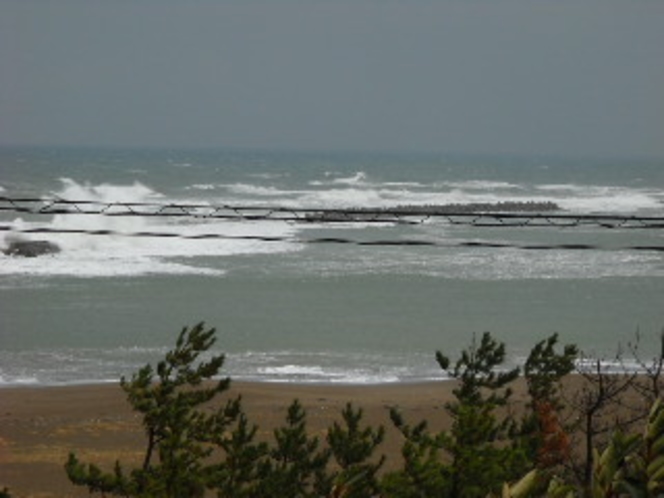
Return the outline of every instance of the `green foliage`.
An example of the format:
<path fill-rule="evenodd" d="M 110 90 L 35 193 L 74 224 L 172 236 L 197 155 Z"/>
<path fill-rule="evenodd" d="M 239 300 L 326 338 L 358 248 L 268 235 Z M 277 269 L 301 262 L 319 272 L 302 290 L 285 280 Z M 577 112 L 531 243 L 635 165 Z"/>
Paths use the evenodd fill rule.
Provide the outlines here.
<path fill-rule="evenodd" d="M 596 447 L 591 483 L 586 487 L 577 487 L 569 483 L 565 483 L 559 476 L 538 470 L 532 471 L 512 486 L 504 485 L 502 495 L 493 494 L 502 498 L 537 497 L 544 496 L 552 498 L 652 498 L 664 496 L 664 405 L 658 399 L 652 407 L 643 434 L 635 433 L 625 434 L 619 431 L 614 432 L 606 448 L 600 452 Z"/>
<path fill-rule="evenodd" d="M 453 369 L 445 368 L 450 361 L 439 352 L 437 356 L 439 363 L 451 377 L 461 382 L 453 392 L 457 400 L 446 404 L 446 408 L 453 418 L 452 430 L 442 437 L 443 448 L 451 457 L 450 481 L 450 495 L 460 498 L 483 496 L 490 490 L 494 490 L 524 468 L 524 456 L 519 450 L 505 443 L 514 424 L 510 417 L 499 417 L 497 409 L 506 405 L 512 394 L 510 384 L 519 376 L 519 368 L 504 371 L 502 367 L 505 360 L 505 345 L 494 340 L 489 333 L 484 333 L 478 346 L 474 338 L 470 347 L 462 352 Z"/>
<path fill-rule="evenodd" d="M 208 487 L 217 490 L 217 496 L 227 498 L 251 497 L 256 495 L 257 482 L 260 478 L 259 469 L 259 463 L 267 453 L 267 444 L 255 442 L 258 427 L 250 424 L 245 414 L 240 412 L 237 425 L 229 434 L 226 430 L 222 419 L 222 424 L 210 427 L 210 441 L 224 452 L 225 458 L 222 462 L 208 466 L 206 474 Z"/>
<path fill-rule="evenodd" d="M 520 474 L 527 465 L 526 456 L 521 447 L 508 443 L 515 424 L 511 417 L 500 417 L 497 410 L 505 407 L 512 394 L 510 384 L 519 376 L 519 369 L 504 370 L 503 366 L 505 359 L 505 345 L 494 340 L 489 333 L 484 333 L 478 345 L 475 337 L 470 347 L 462 352 L 460 357 L 453 365 L 448 357 L 438 351 L 436 358 L 439 364 L 458 384 L 453 391 L 456 400 L 444 404 L 453 421 L 451 429 L 438 434 L 428 434 L 426 423 L 422 422 L 414 427 L 405 424 L 401 416 L 394 409 L 391 414 L 393 422 L 406 439 L 402 452 L 404 459 L 404 469 L 386 477 L 385 490 L 392 496 L 434 496 L 462 498 L 484 497 L 488 491 L 501 489 L 502 483 Z"/>
<path fill-rule="evenodd" d="M 382 443 L 385 433 L 384 427 L 380 426 L 376 429 L 369 427 L 362 427 L 361 423 L 363 415 L 363 409 L 355 410 L 349 402 L 342 412 L 343 424 L 335 422 L 328 432 L 327 440 L 334 458 L 341 470 L 336 478 L 336 488 L 343 491 L 342 496 L 350 498 L 359 498 L 376 495 L 378 488 L 377 473 L 386 460 L 382 455 L 376 463 L 370 461 L 377 446 Z"/>
<path fill-rule="evenodd" d="M 126 472 L 119 461 L 111 472 L 104 471 L 95 465 L 82 462 L 72 453 L 64 467 L 72 484 L 86 487 L 90 493 L 141 498 L 172 498 L 201 497 L 209 489 L 221 498 L 263 497 L 274 496 L 310 497 L 335 495 L 352 498 L 370 496 L 378 490 L 377 473 L 386 459 L 382 457 L 376 462 L 372 461 L 374 451 L 384 438 L 384 428 L 361 427 L 362 410 L 355 410 L 349 403 L 342 413 L 342 423 L 336 423 L 329 429 L 327 440 L 329 448 L 321 448 L 320 441 L 307 435 L 305 410 L 296 399 L 288 409 L 285 426 L 274 430 L 275 445 L 257 441 L 258 427 L 251 423 L 242 409 L 240 397 L 213 406 L 214 397 L 228 388 L 229 380 L 206 382 L 217 375 L 223 364 L 223 356 L 214 356 L 205 361 L 200 358 L 214 343 L 214 329 L 206 330 L 202 323 L 189 329 L 184 327 L 174 346 L 155 367 L 147 364 L 129 379 L 122 378 L 120 385 L 133 409 L 141 415 L 146 437 L 146 448 L 141 467 Z M 327 469 L 332 456 L 339 469 L 331 472 Z"/>
<path fill-rule="evenodd" d="M 490 333 L 485 331 L 478 346 L 475 336 L 470 347 L 462 352 L 454 367 L 450 369 L 450 360 L 439 351 L 435 355 L 440 366 L 453 378 L 460 381 L 459 386 L 453 392 L 458 401 L 447 405 L 448 409 L 453 413 L 456 406 L 478 404 L 486 405 L 494 407 L 504 405 L 512 394 L 511 389 L 507 386 L 518 377 L 519 373 L 518 367 L 506 372 L 499 368 L 505 362 L 506 349 L 504 343 L 500 343 L 493 339 Z M 485 395 L 484 389 L 488 390 L 488 396 Z"/>
<path fill-rule="evenodd" d="M 619 433 L 615 435 L 610 445 L 596 462 L 595 477 L 593 484 L 593 491 L 603 492 L 607 487 L 602 485 L 606 480 L 606 461 L 610 461 L 609 471 L 615 469 L 611 483 L 626 496 L 641 497 L 657 497 L 664 496 L 664 406 L 661 399 L 655 402 L 650 412 L 643 435 L 629 435 L 625 436 Z M 607 494 L 594 494 L 594 496 L 612 496 Z"/>
<path fill-rule="evenodd" d="M 382 489 L 388 497 L 403 498 L 430 496 L 445 497 L 450 495 L 450 467 L 440 459 L 443 445 L 442 440 L 444 435 L 428 433 L 428 425 L 425 420 L 412 427 L 406 424 L 400 413 L 394 408 L 389 411 L 393 424 L 400 430 L 405 439 L 402 451 L 404 466 L 401 471 L 391 473 L 385 476 L 382 483 Z"/>
<path fill-rule="evenodd" d="M 158 363 L 155 370 L 150 364 L 142 368 L 128 380 L 123 377 L 120 384 L 134 410 L 142 414 L 143 425 L 147 439 L 146 450 L 141 467 L 126 474 L 119 462 L 112 473 L 105 473 L 93 464 L 86 465 L 79 462 L 75 455 L 70 456 L 65 468 L 72 483 L 89 487 L 89 491 L 122 496 L 165 497 L 202 496 L 206 483 L 203 461 L 211 452 L 204 436 L 212 425 L 219 432 L 233 421 L 239 412 L 239 404 L 230 404 L 211 415 L 205 414 L 199 408 L 229 387 L 229 379 L 218 381 L 208 386 L 201 386 L 202 382 L 216 376 L 223 364 L 224 356 L 213 356 L 209 361 L 199 361 L 200 355 L 214 345 L 214 329 L 205 330 L 205 324 L 201 323 L 191 328 L 183 328 L 177 339 L 175 348 L 167 353 L 164 359 Z"/>
<path fill-rule="evenodd" d="M 595 449 L 594 469 L 592 483 L 589 495 L 594 498 L 598 498 L 616 496 L 624 486 L 628 477 L 626 474 L 625 460 L 640 447 L 641 443 L 640 435 L 636 434 L 626 435 L 618 432 L 615 433 L 608 446 L 601 454 Z"/>
<path fill-rule="evenodd" d="M 573 372 L 579 352 L 575 345 L 564 345 L 562 352 L 557 352 L 558 335 L 554 334 L 548 338 L 536 344 L 529 354 L 524 366 L 524 374 L 530 399 L 529 408 L 522 419 L 518 441 L 524 448 L 530 459 L 541 468 L 550 467 L 561 463 L 567 456 L 569 449 L 569 442 L 564 430 L 559 421 L 559 414 L 563 408 L 560 392 L 560 386 L 563 378 Z"/>
<path fill-rule="evenodd" d="M 81 463 L 74 454 L 70 454 L 67 462 L 65 466 L 66 471 L 71 482 L 76 485 L 87 486 L 89 493 L 113 494 L 111 495 L 127 496 L 132 493 L 132 486 L 129 481 L 125 476 L 119 463 L 117 461 L 113 473 L 105 473 L 95 465 L 91 464 L 86 465 Z"/>
<path fill-rule="evenodd" d="M 531 351 L 524 365 L 524 374 L 528 387 L 529 394 L 532 401 L 545 401 L 553 404 L 555 408 L 562 408 L 559 392 L 560 380 L 574 370 L 575 362 L 579 355 L 579 351 L 576 345 L 565 345 L 561 354 L 556 351 L 556 346 L 558 342 L 558 335 L 554 334 L 545 340 L 538 343 Z"/>
<path fill-rule="evenodd" d="M 201 357 L 214 343 L 214 331 L 199 324 L 180 333 L 175 346 L 155 368 L 147 364 L 128 380 L 122 377 L 121 386 L 134 410 L 141 414 L 147 443 L 142 465 L 127 472 L 118 461 L 110 473 L 71 454 L 64 467 L 72 484 L 86 487 L 90 493 L 140 498 L 201 497 L 210 492 L 221 498 L 313 497 L 470 498 L 521 498 L 532 497 L 569 498 L 664 497 L 664 405 L 658 400 L 651 409 L 643 434 L 615 432 L 605 447 L 594 449 L 590 477 L 581 486 L 568 483 L 569 475 L 560 469 L 570 442 L 556 416 L 563 406 L 560 391 L 560 380 L 572 371 L 578 352 L 574 345 L 558 349 L 557 334 L 535 345 L 525 364 L 524 372 L 530 398 L 524 415 L 518 420 L 511 409 L 512 383 L 518 378 L 519 368 L 505 369 L 505 346 L 485 333 L 479 342 L 475 339 L 454 363 L 439 351 L 435 356 L 440 366 L 456 381 L 453 400 L 443 405 L 452 422 L 448 431 L 431 432 L 426 421 L 410 426 L 396 409 L 389 411 L 394 425 L 405 439 L 402 447 L 403 469 L 380 476 L 386 457 L 374 455 L 384 439 L 385 429 L 362 425 L 363 411 L 347 403 L 339 420 L 329 428 L 324 442 L 308 434 L 304 407 L 295 399 L 288 408 L 284 425 L 273 430 L 273 442 L 258 441 L 258 429 L 243 411 L 240 397 L 219 403 L 214 398 L 229 387 L 229 379 L 211 382 L 223 365 L 223 356 Z M 612 396 L 625 392 L 622 385 Z M 10 496 L 5 488 L 0 496 Z M 592 393 L 592 400 L 603 394 Z"/>
<path fill-rule="evenodd" d="M 121 386 L 134 410 L 143 414 L 143 423 L 148 440 L 146 452 L 142 468 L 131 475 L 138 483 L 138 491 L 151 490 L 165 496 L 191 496 L 191 489 L 202 489 L 204 485 L 202 475 L 201 460 L 210 454 L 210 449 L 204 446 L 200 436 L 204 433 L 202 429 L 212 420 L 227 419 L 225 412 L 212 416 L 204 415 L 198 408 L 229 387 L 229 379 L 221 380 L 208 387 L 200 387 L 201 382 L 217 375 L 224 362 L 224 356 L 216 356 L 207 361 L 198 362 L 199 356 L 214 344 L 214 329 L 205 330 L 204 324 L 200 323 L 190 329 L 184 328 L 178 337 L 175 349 L 167 353 L 164 359 L 157 364 L 156 375 L 151 365 L 146 365 L 128 381 L 122 378 Z"/>
<path fill-rule="evenodd" d="M 474 338 L 470 347 L 462 352 L 453 369 L 445 368 L 450 361 L 439 352 L 436 359 L 451 377 L 460 381 L 460 386 L 453 391 L 457 400 L 446 404 L 446 408 L 453 418 L 453 425 L 450 434 L 443 438 L 443 447 L 452 456 L 451 491 L 452 496 L 465 497 L 482 496 L 524 468 L 524 456 L 519 450 L 501 442 L 506 441 L 514 424 L 511 417 L 498 417 L 497 409 L 506 405 L 512 394 L 511 383 L 519 376 L 519 368 L 504 371 L 502 367 L 505 360 L 505 344 L 495 341 L 489 333 L 484 333 L 478 346 Z"/>
<path fill-rule="evenodd" d="M 275 446 L 269 450 L 269 459 L 265 462 L 261 471 L 262 478 L 258 488 L 257 496 L 271 497 L 276 496 L 289 496 L 306 498 L 310 497 L 327 496 L 332 488 L 332 476 L 328 475 L 326 470 L 331 454 L 331 449 L 321 449 L 320 440 L 316 437 L 310 438 L 307 433 L 306 422 L 306 412 L 297 398 L 288 408 L 285 426 L 274 430 Z"/>
<path fill-rule="evenodd" d="M 434 435 L 428 431 L 426 421 L 414 426 L 407 425 L 396 410 L 391 411 L 392 421 L 406 439 L 402 449 L 404 464 L 403 470 L 387 475 L 383 482 L 383 490 L 388 496 L 405 497 L 435 496 L 440 497 L 484 497 L 489 492 L 504 492 L 503 483 L 515 480 L 539 461 L 553 462 L 564 450 L 564 435 L 555 431 L 555 412 L 561 405 L 558 386 L 562 378 L 572 371 L 578 352 L 575 346 L 565 346 L 562 352 L 557 351 L 558 336 L 554 335 L 536 345 L 531 352 L 525 365 L 524 370 L 531 401 L 522 419 L 515 418 L 509 408 L 512 392 L 511 385 L 519 376 L 519 368 L 505 369 L 506 346 L 485 333 L 479 342 L 474 338 L 469 348 L 463 351 L 455 363 L 439 351 L 436 355 L 437 363 L 458 383 L 453 392 L 455 399 L 444 406 L 452 421 L 451 429 Z"/>

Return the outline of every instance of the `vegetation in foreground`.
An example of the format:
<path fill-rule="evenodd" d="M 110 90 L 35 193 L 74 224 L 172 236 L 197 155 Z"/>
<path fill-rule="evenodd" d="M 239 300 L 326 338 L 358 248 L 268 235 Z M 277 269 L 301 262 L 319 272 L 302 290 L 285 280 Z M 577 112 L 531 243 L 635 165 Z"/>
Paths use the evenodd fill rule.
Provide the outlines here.
<path fill-rule="evenodd" d="M 409 422 L 394 408 L 390 413 L 394 428 L 404 435 L 400 469 L 381 473 L 386 457 L 379 452 L 386 428 L 363 425 L 363 410 L 348 403 L 323 440 L 308 434 L 306 412 L 297 399 L 289 406 L 283 427 L 275 428 L 271 442 L 257 442 L 258 427 L 244 414 L 241 397 L 219 401 L 217 397 L 229 388 L 230 379 L 217 380 L 225 357 L 200 358 L 215 342 L 215 331 L 200 324 L 181 331 L 175 346 L 155 367 L 147 365 L 120 384 L 134 410 L 141 414 L 146 440 L 142 466 L 129 470 L 120 462 L 106 471 L 71 454 L 64 468 L 71 482 L 103 496 L 196 498 L 205 495 L 223 497 L 460 497 L 647 497 L 664 496 L 664 406 L 659 402 L 664 353 L 649 362 L 641 362 L 641 376 L 624 368 L 618 373 L 608 373 L 601 361 L 584 361 L 575 345 L 559 346 L 556 334 L 537 344 L 530 353 L 523 368 L 505 369 L 505 345 L 486 333 L 464 350 L 455 362 L 440 352 L 435 356 L 441 368 L 457 381 L 453 400 L 444 407 L 453 424 L 448 431 L 430 432 L 426 421 Z M 528 390 L 528 406 L 516 412 L 512 403 L 512 385 L 522 374 Z M 576 371 L 581 382 L 571 393 L 564 389 L 563 378 Z M 638 360 L 638 341 L 630 349 Z"/>

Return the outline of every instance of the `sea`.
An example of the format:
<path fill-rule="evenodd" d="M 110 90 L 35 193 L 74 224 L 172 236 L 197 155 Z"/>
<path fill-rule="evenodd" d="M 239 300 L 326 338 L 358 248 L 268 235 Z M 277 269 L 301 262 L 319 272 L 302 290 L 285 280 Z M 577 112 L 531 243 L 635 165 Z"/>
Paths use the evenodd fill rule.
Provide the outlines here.
<path fill-rule="evenodd" d="M 378 220 L 302 217 L 303 210 L 397 210 L 408 207 L 518 203 L 555 203 L 565 215 L 612 215 L 624 217 L 664 217 L 664 160 L 641 158 L 609 159 L 473 155 L 434 153 L 365 153 L 215 149 L 196 150 L 39 147 L 0 147 L 0 249 L 16 241 L 46 240 L 60 247 L 60 252 L 30 258 L 0 253 L 0 387 L 116 382 L 147 363 L 157 363 L 172 346 L 181 329 L 201 322 L 216 329 L 216 342 L 209 354 L 225 354 L 223 373 L 238 381 L 368 384 L 424 381 L 447 378 L 434 359 L 437 350 L 454 359 L 485 332 L 507 345 L 508 364 L 520 364 L 536 343 L 557 332 L 561 343 L 576 343 L 587 357 L 613 361 L 616 355 L 649 359 L 658 355 L 664 317 L 664 229 L 576 222 L 528 223 L 455 223 L 441 215 Z M 54 201 L 66 201 L 66 209 L 52 210 Z M 91 206 L 105 206 L 101 213 L 85 212 Z M 142 205 L 154 211 L 146 216 Z"/>

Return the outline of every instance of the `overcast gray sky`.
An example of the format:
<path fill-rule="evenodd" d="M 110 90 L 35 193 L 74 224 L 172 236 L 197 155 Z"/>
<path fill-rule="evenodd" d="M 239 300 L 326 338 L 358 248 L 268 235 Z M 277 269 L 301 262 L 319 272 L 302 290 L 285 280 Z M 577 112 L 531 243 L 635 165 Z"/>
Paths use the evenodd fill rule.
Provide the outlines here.
<path fill-rule="evenodd" d="M 614 155 L 664 155 L 664 0 L 49 0 L 0 0 L 0 143 L 141 146 L 216 146 L 311 149 L 378 150 Z"/>

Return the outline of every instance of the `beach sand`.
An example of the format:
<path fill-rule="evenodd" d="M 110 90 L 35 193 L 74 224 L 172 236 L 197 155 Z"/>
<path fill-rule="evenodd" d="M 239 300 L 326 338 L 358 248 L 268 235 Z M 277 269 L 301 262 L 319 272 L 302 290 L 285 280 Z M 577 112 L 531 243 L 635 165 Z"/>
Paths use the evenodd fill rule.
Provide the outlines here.
<path fill-rule="evenodd" d="M 124 394 L 117 384 L 57 387 L 28 387 L 0 389 L 0 488 L 7 486 L 15 497 L 71 497 L 88 496 L 87 490 L 70 485 L 63 468 L 69 452 L 75 452 L 82 461 L 96 464 L 110 471 L 116 460 L 138 464 L 143 454 L 145 440 L 139 415 L 131 411 Z M 387 428 L 386 439 L 377 452 L 388 457 L 386 468 L 399 466 L 401 438 L 389 419 L 389 408 L 394 406 L 399 408 L 409 423 L 417 423 L 426 418 L 432 429 L 444 429 L 449 422 L 442 404 L 451 397 L 452 382 L 439 381 L 419 384 L 390 384 L 366 386 L 263 383 L 232 383 L 231 389 L 220 396 L 221 402 L 242 393 L 244 408 L 251 421 L 259 426 L 259 437 L 270 440 L 273 428 L 283 425 L 287 408 L 293 399 L 299 399 L 307 411 L 309 432 L 324 438 L 326 429 L 336 420 L 341 420 L 341 412 L 348 401 L 364 410 L 364 422 L 374 426 L 383 425 Z"/>

